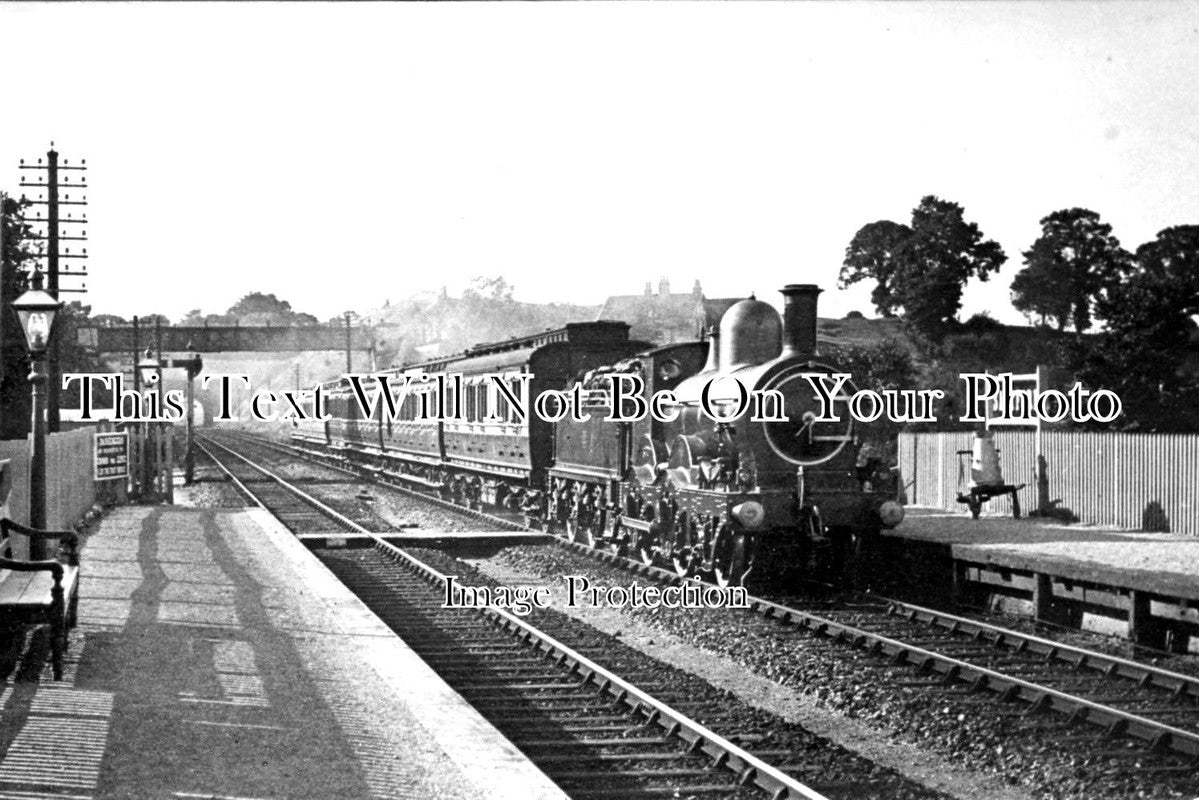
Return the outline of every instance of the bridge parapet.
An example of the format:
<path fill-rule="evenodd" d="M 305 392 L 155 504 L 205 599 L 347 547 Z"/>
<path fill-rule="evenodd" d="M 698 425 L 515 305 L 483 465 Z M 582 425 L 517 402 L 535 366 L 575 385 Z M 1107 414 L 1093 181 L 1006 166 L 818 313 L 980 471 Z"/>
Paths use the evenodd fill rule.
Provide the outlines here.
<path fill-rule="evenodd" d="M 344 326 L 321 326 L 299 327 L 277 326 L 169 326 L 161 328 L 163 352 L 191 351 L 201 353 L 232 352 L 321 351 L 345 351 L 347 347 L 347 330 Z M 80 344 L 100 353 L 127 353 L 154 343 L 156 334 L 153 328 L 141 327 L 135 342 L 133 326 L 105 327 L 81 327 L 78 331 Z M 349 328 L 350 350 L 369 351 L 375 347 L 375 329 L 366 325 Z"/>

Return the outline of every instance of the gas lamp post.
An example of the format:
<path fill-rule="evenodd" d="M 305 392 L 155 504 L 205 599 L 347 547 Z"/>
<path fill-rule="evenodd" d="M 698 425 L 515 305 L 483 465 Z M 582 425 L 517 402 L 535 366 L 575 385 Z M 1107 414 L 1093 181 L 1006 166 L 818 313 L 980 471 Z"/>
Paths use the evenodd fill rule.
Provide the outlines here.
<path fill-rule="evenodd" d="M 41 270 L 35 270 L 31 280 L 31 288 L 12 303 L 18 315 L 31 356 L 31 369 L 29 380 L 32 387 L 32 432 L 30 450 L 29 526 L 36 529 L 46 529 L 46 433 L 44 360 L 56 316 L 62 304 L 44 290 Z M 30 560 L 40 560 L 46 558 L 47 545 L 44 541 L 30 540 Z"/>

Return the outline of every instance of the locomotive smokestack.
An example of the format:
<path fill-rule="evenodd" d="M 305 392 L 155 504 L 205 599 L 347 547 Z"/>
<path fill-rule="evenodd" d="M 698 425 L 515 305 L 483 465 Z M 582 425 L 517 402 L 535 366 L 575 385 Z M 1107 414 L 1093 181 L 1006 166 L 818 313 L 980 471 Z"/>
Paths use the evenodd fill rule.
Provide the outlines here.
<path fill-rule="evenodd" d="M 780 290 L 784 297 L 783 324 L 783 356 L 789 356 L 816 353 L 817 311 L 817 299 L 822 290 L 818 286 L 811 284 L 789 284 Z"/>
<path fill-rule="evenodd" d="M 704 372 L 709 372 L 716 371 L 719 367 L 719 326 L 713 325 L 708 328 L 708 342 L 709 348 L 706 363 L 703 369 Z"/>

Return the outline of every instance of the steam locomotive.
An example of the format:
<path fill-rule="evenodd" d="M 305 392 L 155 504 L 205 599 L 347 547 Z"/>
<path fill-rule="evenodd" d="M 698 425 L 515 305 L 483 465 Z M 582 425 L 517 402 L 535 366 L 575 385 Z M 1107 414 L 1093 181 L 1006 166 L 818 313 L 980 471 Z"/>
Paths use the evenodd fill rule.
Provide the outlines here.
<path fill-rule="evenodd" d="M 408 377 L 411 387 L 392 415 L 379 403 L 367 419 L 345 378 L 323 386 L 329 420 L 296 422 L 292 440 L 466 506 L 489 506 L 521 512 L 530 524 L 578 541 L 726 585 L 744 583 L 752 575 L 768 580 L 816 571 L 839 575 L 880 530 L 902 521 L 894 472 L 860 452 L 851 417 L 842 404 L 839 422 L 825 422 L 810 377 L 838 372 L 816 358 L 816 285 L 784 286 L 784 313 L 752 297 L 732 305 L 706 340 L 661 346 L 629 339 L 629 325 L 610 321 L 570 324 L 561 329 L 472 348 L 464 353 L 392 370 L 385 375 Z M 521 416 L 504 396 L 564 389 L 573 381 L 581 384 L 585 416 L 552 422 L 532 413 Z M 615 376 L 638 376 L 643 402 L 664 389 L 675 399 L 660 416 L 624 414 L 631 422 L 609 421 Z M 764 398 L 768 408 L 740 402 L 749 394 Z M 435 402 L 448 412 L 433 420 L 425 413 Z"/>

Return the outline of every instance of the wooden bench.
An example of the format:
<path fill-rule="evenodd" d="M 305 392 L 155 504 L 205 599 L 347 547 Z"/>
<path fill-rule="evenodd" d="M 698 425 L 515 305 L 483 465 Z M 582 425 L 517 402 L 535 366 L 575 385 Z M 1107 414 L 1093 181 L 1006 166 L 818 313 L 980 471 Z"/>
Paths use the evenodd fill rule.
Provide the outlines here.
<path fill-rule="evenodd" d="M 67 630 L 76 623 L 79 584 L 78 536 L 72 531 L 42 531 L 29 528 L 6 518 L 0 518 L 0 627 L 24 624 L 49 624 L 51 633 L 52 666 L 55 680 L 62 680 L 62 658 L 67 646 Z M 66 563 L 57 560 L 21 561 L 12 559 L 12 533 L 23 534 L 31 539 L 58 540 Z"/>

